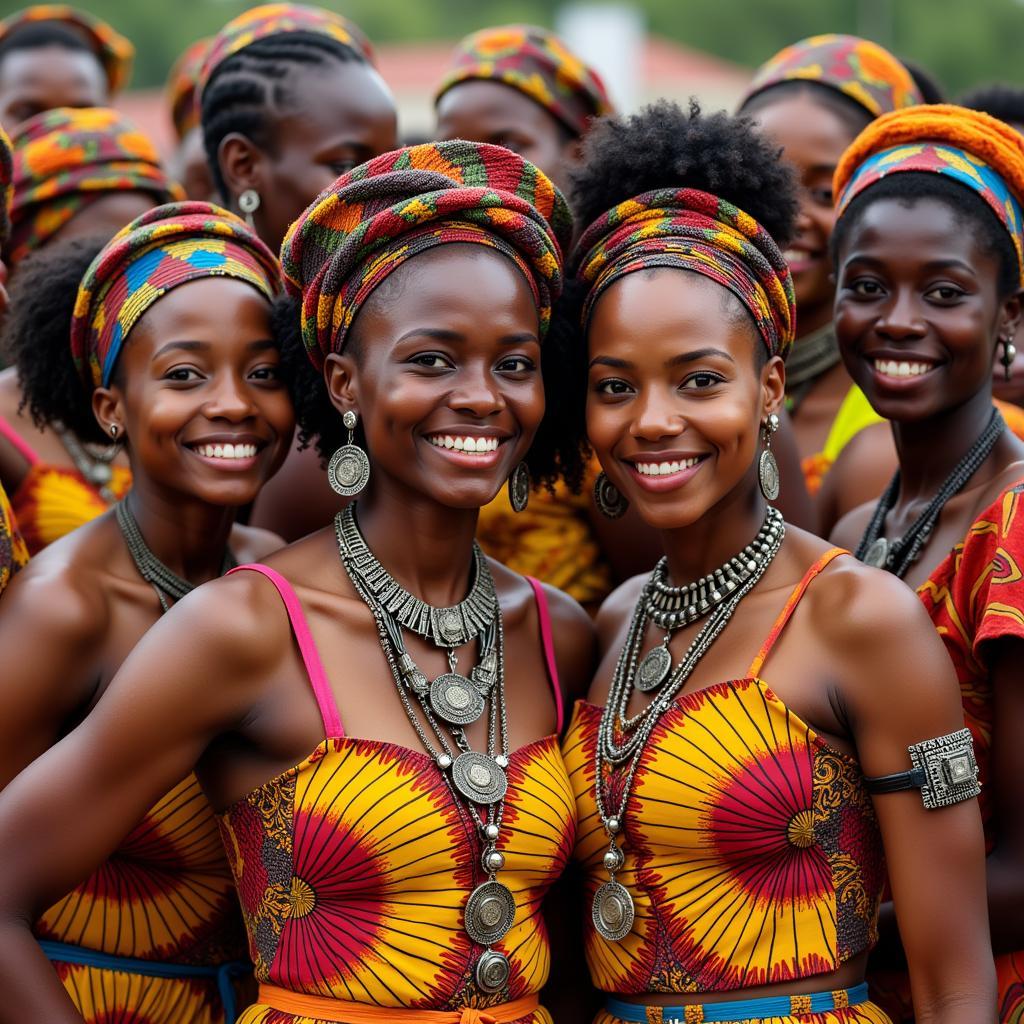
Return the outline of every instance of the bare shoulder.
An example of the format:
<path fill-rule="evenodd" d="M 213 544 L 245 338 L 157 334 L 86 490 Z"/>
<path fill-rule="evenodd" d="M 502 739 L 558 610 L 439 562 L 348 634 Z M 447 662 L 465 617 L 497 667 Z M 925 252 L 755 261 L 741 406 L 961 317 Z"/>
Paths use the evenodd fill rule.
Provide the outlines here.
<path fill-rule="evenodd" d="M 851 551 L 855 551 L 859 544 L 870 522 L 875 509 L 876 502 L 869 502 L 859 506 L 846 514 L 837 522 L 831 533 L 829 538 L 832 543 Z"/>
<path fill-rule="evenodd" d="M 231 549 L 237 561 L 241 564 L 261 561 L 273 553 L 284 547 L 286 543 L 283 538 L 269 530 L 236 523 L 231 532 Z"/>
<path fill-rule="evenodd" d="M 609 646 L 614 643 L 624 624 L 631 617 L 650 574 L 639 574 L 621 584 L 603 602 L 595 621 L 599 649 L 602 655 L 606 652 Z"/>

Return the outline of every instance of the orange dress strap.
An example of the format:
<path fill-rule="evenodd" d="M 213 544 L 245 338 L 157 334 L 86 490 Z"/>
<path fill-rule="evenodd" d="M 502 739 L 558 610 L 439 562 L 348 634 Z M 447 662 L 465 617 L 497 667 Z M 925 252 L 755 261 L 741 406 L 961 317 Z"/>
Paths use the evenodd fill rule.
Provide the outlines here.
<path fill-rule="evenodd" d="M 849 554 L 847 550 L 835 546 L 823 554 L 808 570 L 794 589 L 751 665 L 748 671 L 748 676 L 754 678 L 758 676 L 775 643 L 785 628 L 802 597 L 813 580 L 838 556 Z"/>
<path fill-rule="evenodd" d="M 346 1024 L 469 1024 L 509 1024 L 527 1016 L 539 1008 L 539 996 L 535 994 L 485 1009 L 469 1008 L 452 1011 L 437 1011 L 376 1006 L 343 1000 L 297 993 L 277 986 L 262 984 L 259 989 L 258 1002 L 280 1012 Z"/>

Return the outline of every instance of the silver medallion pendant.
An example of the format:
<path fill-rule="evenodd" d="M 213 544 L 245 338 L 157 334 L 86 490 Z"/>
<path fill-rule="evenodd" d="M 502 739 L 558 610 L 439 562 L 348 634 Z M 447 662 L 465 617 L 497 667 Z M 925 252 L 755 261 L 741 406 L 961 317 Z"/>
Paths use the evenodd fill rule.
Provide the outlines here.
<path fill-rule="evenodd" d="M 358 445 L 348 444 L 336 449 L 328 465 L 328 480 L 332 488 L 338 493 L 344 496 L 353 496 L 362 491 L 370 477 L 370 465 L 366 453 Z"/>
<path fill-rule="evenodd" d="M 466 632 L 460 613 L 454 608 L 432 609 L 434 639 L 437 645 L 442 647 L 463 642 Z"/>
<path fill-rule="evenodd" d="M 636 677 L 635 686 L 640 690 L 644 692 L 652 691 L 661 685 L 670 674 L 672 666 L 672 657 L 666 646 L 660 645 L 648 652 L 641 662 Z"/>
<path fill-rule="evenodd" d="M 592 917 L 595 928 L 608 941 L 618 941 L 631 932 L 635 914 L 633 901 L 627 889 L 618 882 L 610 881 L 600 886 L 594 897 L 592 909 Z"/>
<path fill-rule="evenodd" d="M 480 990 L 490 993 L 498 992 L 505 988 L 510 978 L 510 966 L 508 960 L 502 953 L 491 950 L 486 950 L 479 959 L 475 971 L 475 978 L 477 986 Z"/>
<path fill-rule="evenodd" d="M 758 464 L 758 476 L 760 487 L 765 498 L 770 501 L 776 500 L 780 492 L 780 478 L 778 466 L 774 455 L 768 447 L 761 453 Z"/>
<path fill-rule="evenodd" d="M 436 715 L 450 724 L 462 726 L 477 721 L 485 709 L 484 698 L 468 679 L 458 673 L 450 672 L 438 676 L 430 686 L 429 698 L 431 707 Z"/>
<path fill-rule="evenodd" d="M 878 568 L 886 568 L 888 562 L 890 546 L 888 540 L 884 538 L 878 538 L 869 547 L 864 557 L 864 563 L 870 566 Z"/>
<path fill-rule="evenodd" d="M 465 908 L 465 930 L 473 941 L 482 945 L 488 946 L 501 939 L 512 926 L 515 914 L 515 902 L 511 891 L 501 883 L 496 881 L 489 881 L 480 885 L 471 893 Z"/>
<path fill-rule="evenodd" d="M 508 786 L 506 774 L 491 756 L 473 751 L 469 751 L 460 755 L 455 761 L 452 767 L 452 782 L 460 794 L 467 799 L 478 804 L 491 805 L 504 798 Z"/>

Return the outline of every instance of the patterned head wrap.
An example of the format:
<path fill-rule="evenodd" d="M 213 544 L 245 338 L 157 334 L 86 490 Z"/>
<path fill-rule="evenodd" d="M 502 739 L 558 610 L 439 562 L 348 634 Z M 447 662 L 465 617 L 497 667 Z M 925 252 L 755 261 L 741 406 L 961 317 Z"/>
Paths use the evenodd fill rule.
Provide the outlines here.
<path fill-rule="evenodd" d="M 590 286 L 583 310 L 584 325 L 588 322 L 597 299 L 613 282 L 630 273 L 655 267 L 669 267 L 692 271 L 715 281 L 736 295 L 753 318 L 771 356 L 785 356 L 795 337 L 795 299 L 789 266 L 771 236 L 755 219 L 720 198 L 699 190 L 686 188 L 651 191 L 619 204 L 592 224 L 577 242 L 574 259 L 578 277 Z"/>
<path fill-rule="evenodd" d="M 117 112 L 106 108 L 58 108 L 41 113 L 20 125 L 14 136 L 14 165 L 9 258 L 13 264 L 50 240 L 55 233 L 91 202 L 110 192 L 135 191 L 151 193 L 159 204 L 183 195 L 167 178 L 152 141 Z"/>
<path fill-rule="evenodd" d="M 339 14 L 322 8 L 290 3 L 272 3 L 251 8 L 228 23 L 211 41 L 209 51 L 199 73 L 196 94 L 200 95 L 216 69 L 228 58 L 256 41 L 273 36 L 298 32 L 329 37 L 359 54 L 372 66 L 376 63 L 374 51 L 369 41 L 360 28 Z"/>
<path fill-rule="evenodd" d="M 198 78 L 210 46 L 213 39 L 205 38 L 192 43 L 179 57 L 173 66 L 169 75 L 166 90 L 167 99 L 178 140 L 182 139 L 200 123 L 199 108 L 197 102 L 197 90 Z"/>
<path fill-rule="evenodd" d="M 456 49 L 435 98 L 436 103 L 452 86 L 467 80 L 489 80 L 499 82 L 518 90 L 543 107 L 577 137 L 584 135 L 592 119 L 614 111 L 600 76 L 568 50 L 558 37 L 546 30 L 531 26 L 513 25 L 482 30 L 463 39 Z"/>
<path fill-rule="evenodd" d="M 740 106 L 744 105 L 754 96 L 775 85 L 794 80 L 810 81 L 837 91 L 853 100 L 875 117 L 891 111 L 922 103 L 923 99 L 907 68 L 895 57 L 876 43 L 850 35 L 827 34 L 810 37 L 785 48 L 758 69 Z"/>
<path fill-rule="evenodd" d="M 13 189 L 13 155 L 11 139 L 0 125 L 0 249 L 4 248 L 10 235 L 11 228 L 10 213 Z"/>
<path fill-rule="evenodd" d="M 119 354 L 132 328 L 152 305 L 176 286 L 207 277 L 229 277 L 252 284 L 269 302 L 280 292 L 282 283 L 277 259 L 239 217 L 211 203 L 183 202 L 158 207 L 137 218 L 115 235 L 91 264 L 79 285 L 71 327 L 71 352 L 88 391 L 109 384 Z"/>
<path fill-rule="evenodd" d="M 417 146 L 384 154 L 345 174 L 315 200 L 289 229 L 281 249 L 282 265 L 290 293 L 302 296 L 302 334 L 310 359 L 320 369 L 327 353 L 343 351 L 349 329 L 366 298 L 387 276 L 414 255 L 440 244 L 479 243 L 500 251 L 514 261 L 529 282 L 538 307 L 542 335 L 550 322 L 551 307 L 562 288 L 562 253 L 572 234 L 572 219 L 564 199 L 547 177 L 532 164 L 503 147 L 457 140 Z"/>
<path fill-rule="evenodd" d="M 992 210 L 1013 241 L 1024 284 L 1024 216 L 1021 209 L 1024 198 L 1024 137 L 1001 121 L 983 113 L 951 105 L 925 105 L 889 114 L 870 124 L 843 154 L 834 176 L 837 216 L 841 216 L 853 199 L 871 185 L 892 173 L 911 171 L 945 174 L 976 192 Z"/>
<path fill-rule="evenodd" d="M 122 90 L 127 83 L 131 73 L 135 50 L 130 41 L 121 35 L 109 25 L 88 13 L 63 4 L 41 4 L 32 6 L 17 12 L 0 21 L 0 43 L 27 25 L 44 22 L 57 22 L 65 24 L 85 37 L 100 61 L 105 71 L 111 96 Z"/>

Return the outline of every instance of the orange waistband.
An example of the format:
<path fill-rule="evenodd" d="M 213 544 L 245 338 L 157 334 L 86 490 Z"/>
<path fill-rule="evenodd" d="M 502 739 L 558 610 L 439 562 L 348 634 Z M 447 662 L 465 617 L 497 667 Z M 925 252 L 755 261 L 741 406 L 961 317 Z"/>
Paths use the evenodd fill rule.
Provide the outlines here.
<path fill-rule="evenodd" d="M 394 1021 L 403 1024 L 510 1024 L 538 1009 L 539 997 L 535 994 L 485 1009 L 468 1008 L 454 1011 L 439 1011 L 383 1007 L 293 992 L 276 986 L 260 984 L 258 1002 L 280 1012 L 316 1018 L 341 1024 L 387 1024 Z"/>

